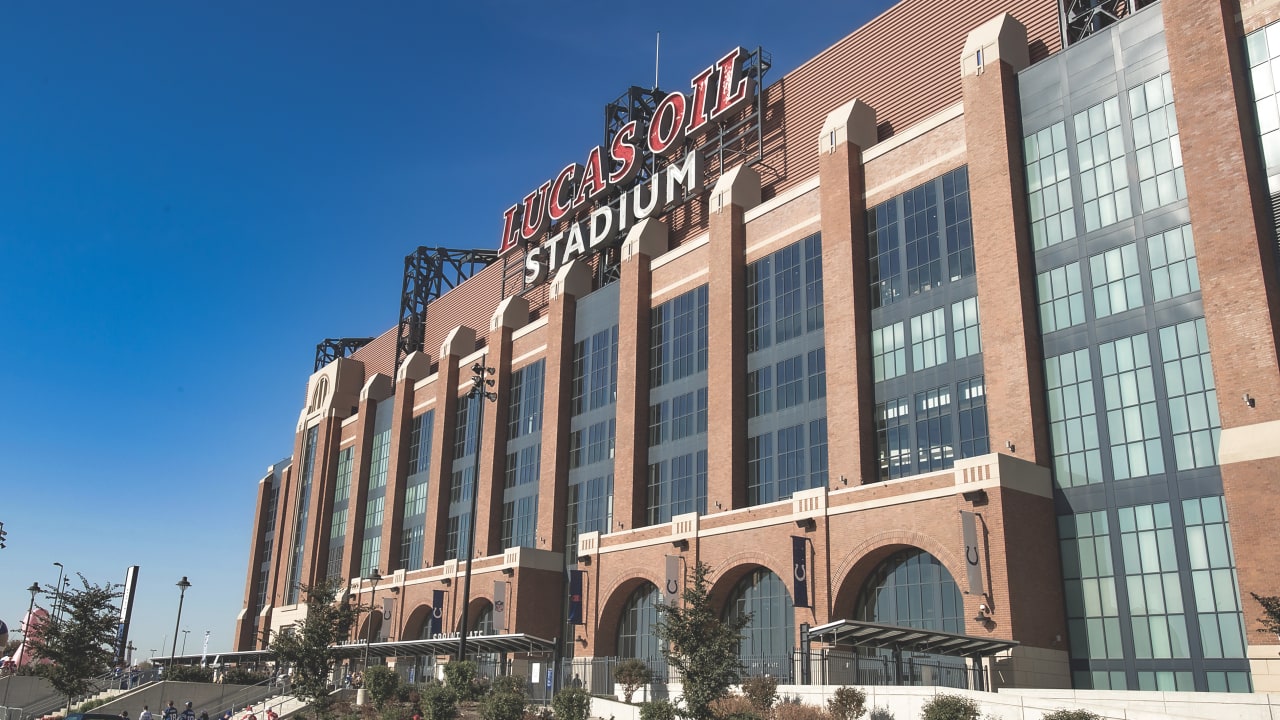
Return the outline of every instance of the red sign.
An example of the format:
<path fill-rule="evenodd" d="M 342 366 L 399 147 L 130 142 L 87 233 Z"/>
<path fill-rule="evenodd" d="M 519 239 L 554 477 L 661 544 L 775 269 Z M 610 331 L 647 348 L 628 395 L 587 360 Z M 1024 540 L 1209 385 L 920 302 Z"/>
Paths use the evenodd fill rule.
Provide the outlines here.
<path fill-rule="evenodd" d="M 683 163 L 669 165 L 664 173 L 655 173 L 647 186 L 631 187 L 646 157 L 671 158 L 688 140 L 692 141 L 755 98 L 754 80 L 743 71 L 748 52 L 739 46 L 692 78 L 690 94 L 673 92 L 661 99 L 647 127 L 634 120 L 621 127 L 610 140 L 608 147 L 598 146 L 589 150 L 585 162 L 569 164 L 505 212 L 500 254 L 541 237 L 552 223 L 569 220 L 621 189 L 619 204 L 600 207 L 528 252 L 526 259 L 526 281 L 534 284 L 563 264 L 612 238 L 616 233 L 662 209 L 677 196 L 677 186 L 686 194 L 702 190 L 701 157 L 691 152 Z"/>

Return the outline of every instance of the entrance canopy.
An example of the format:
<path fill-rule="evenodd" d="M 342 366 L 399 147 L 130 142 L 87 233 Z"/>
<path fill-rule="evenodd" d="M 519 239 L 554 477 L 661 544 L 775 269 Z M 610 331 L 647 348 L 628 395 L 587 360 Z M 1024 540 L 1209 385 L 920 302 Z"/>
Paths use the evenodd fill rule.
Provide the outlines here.
<path fill-rule="evenodd" d="M 988 657 L 1008 650 L 1020 644 L 1015 641 L 964 635 L 938 631 L 849 620 L 837 620 L 808 630 L 809 641 L 865 647 L 894 648 L 898 650 L 966 657 Z"/>
<path fill-rule="evenodd" d="M 554 642 L 521 633 L 498 635 L 471 635 L 467 637 L 468 654 L 529 653 L 550 652 L 554 650 Z M 367 646 L 369 656 L 378 658 L 452 654 L 458 649 L 459 637 L 453 636 L 428 639 L 379 642 L 372 643 Z M 335 647 L 338 658 L 362 658 L 366 650 L 366 643 L 354 642 Z"/>

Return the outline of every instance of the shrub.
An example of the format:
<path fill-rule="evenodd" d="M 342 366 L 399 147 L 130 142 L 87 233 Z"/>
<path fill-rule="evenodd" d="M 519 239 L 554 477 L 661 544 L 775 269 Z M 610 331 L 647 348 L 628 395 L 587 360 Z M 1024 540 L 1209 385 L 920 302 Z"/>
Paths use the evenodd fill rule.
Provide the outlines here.
<path fill-rule="evenodd" d="M 678 720 L 679 716 L 678 708 L 668 700 L 658 700 L 644 703 L 640 705 L 640 720 Z"/>
<path fill-rule="evenodd" d="M 1043 720 L 1102 720 L 1101 716 L 1095 713 L 1081 709 L 1061 709 L 1047 713 L 1043 716 Z"/>
<path fill-rule="evenodd" d="M 585 689 L 572 687 L 563 689 L 556 693 L 552 700 L 552 706 L 556 720 L 587 720 L 590 709 L 590 695 Z"/>
<path fill-rule="evenodd" d="M 923 706 L 921 716 L 922 720 L 980 720 L 980 709 L 976 701 L 962 696 L 941 694 L 936 696 Z"/>
<path fill-rule="evenodd" d="M 522 720 L 526 701 L 524 693 L 495 688 L 480 701 L 479 710 L 482 720 Z"/>
<path fill-rule="evenodd" d="M 369 694 L 376 708 L 382 709 L 387 701 L 397 697 L 401 682 L 399 675 L 385 665 L 376 665 L 367 669 L 364 674 L 364 687 Z"/>
<path fill-rule="evenodd" d="M 614 668 L 614 681 L 623 686 L 624 702 L 631 703 L 633 695 L 639 688 L 648 684 L 652 678 L 652 673 L 649 666 L 639 659 L 633 658 L 619 662 Z"/>
<path fill-rule="evenodd" d="M 476 681 L 478 670 L 476 663 L 472 661 L 452 661 L 444 665 L 444 673 L 447 686 L 452 689 L 457 699 L 461 701 L 474 700 L 478 694 L 478 689 Z"/>
<path fill-rule="evenodd" d="M 255 685 L 266 681 L 269 677 L 268 673 L 254 671 L 248 668 L 236 667 L 225 669 L 222 674 L 222 681 L 224 684 L 241 685 Z"/>
<path fill-rule="evenodd" d="M 758 676 L 744 679 L 742 683 L 742 691 L 755 709 L 766 716 L 776 703 L 778 698 L 777 692 L 778 680 L 770 676 Z"/>
<path fill-rule="evenodd" d="M 421 686 L 419 690 L 420 698 L 419 702 L 424 720 L 452 720 L 456 715 L 456 695 L 450 688 L 437 682 L 430 682 Z"/>
<path fill-rule="evenodd" d="M 527 684 L 523 676 L 503 675 L 494 678 L 490 686 L 491 692 L 511 692 L 516 693 L 522 696 L 527 696 Z"/>
<path fill-rule="evenodd" d="M 827 709 L 835 720 L 856 720 L 866 713 L 866 692 L 856 687 L 839 687 L 827 703 Z"/>
<path fill-rule="evenodd" d="M 712 701 L 709 705 L 711 716 L 717 720 L 763 720 L 764 715 L 758 711 L 748 698 L 742 695 L 728 695 Z"/>
<path fill-rule="evenodd" d="M 884 706 L 885 707 L 876 707 L 870 710 L 869 716 L 869 720 L 895 720 L 895 717 L 888 707 Z"/>
<path fill-rule="evenodd" d="M 79 706 L 78 712 L 88 712 L 108 702 L 108 699 L 98 699 L 87 701 Z"/>
<path fill-rule="evenodd" d="M 831 720 L 831 715 L 818 706 L 799 703 L 786 702 L 778 705 L 773 711 L 773 720 Z"/>
<path fill-rule="evenodd" d="M 177 681 L 211 683 L 213 680 L 213 669 L 205 667 L 185 666 L 174 666 L 165 670 L 164 676 L 164 680 Z"/>

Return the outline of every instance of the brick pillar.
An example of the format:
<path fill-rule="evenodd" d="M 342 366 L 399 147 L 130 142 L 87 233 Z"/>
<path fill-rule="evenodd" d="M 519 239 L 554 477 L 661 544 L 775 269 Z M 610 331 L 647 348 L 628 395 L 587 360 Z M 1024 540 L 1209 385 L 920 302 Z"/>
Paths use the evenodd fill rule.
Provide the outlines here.
<path fill-rule="evenodd" d="M 412 352 L 405 358 L 396 374 L 389 455 L 388 477 L 385 492 L 382 544 L 382 567 L 380 571 L 388 575 L 396 569 L 415 570 L 419 568 L 401 568 L 401 539 L 404 517 L 404 508 L 408 471 L 410 432 L 412 426 L 414 401 L 414 383 L 429 374 L 430 362 L 426 353 Z"/>
<path fill-rule="evenodd" d="M 529 316 L 529 304 L 523 297 L 513 296 L 502 301 L 491 318 L 485 362 L 487 366 L 495 369 L 493 390 L 498 398 L 486 405 L 481 439 L 483 448 L 478 477 L 476 544 L 481 556 L 501 554 L 504 549 L 501 544 L 501 529 L 505 476 L 512 368 L 512 335 L 515 330 L 527 324 Z"/>
<path fill-rule="evenodd" d="M 273 473 L 270 469 L 266 477 L 259 481 L 252 531 L 248 570 L 242 610 L 237 617 L 232 647 L 237 651 L 255 649 L 259 647 L 257 634 L 254 629 L 258 589 L 263 572 L 261 568 L 266 549 L 262 541 L 262 537 L 273 510 L 268 504 L 274 477 Z M 252 610 L 255 615 L 249 615 Z"/>
<path fill-rule="evenodd" d="M 729 510 L 746 506 L 746 399 L 743 387 L 746 374 L 746 297 L 744 212 L 760 203 L 760 178 L 750 167 L 738 166 L 721 176 L 712 191 L 710 199 L 708 262 L 709 271 L 708 300 L 709 317 L 713 319 L 708 329 L 708 416 L 713 419 L 708 426 L 708 511 Z"/>
<path fill-rule="evenodd" d="M 1047 466 L 1050 461 L 1043 378 L 1043 362 L 1037 314 L 1034 256 L 1029 234 L 1022 152 L 1022 138 L 1016 72 L 1029 64 L 1025 28 L 1009 15 L 1003 13 L 970 33 L 961 60 L 965 128 L 979 309 L 984 350 L 999 348 L 999 352 L 983 352 L 990 449 Z"/>
<path fill-rule="evenodd" d="M 449 493 L 452 481 L 453 447 L 458 401 L 460 377 L 459 361 L 476 350 L 475 330 L 459 325 L 448 334 L 441 347 L 435 384 L 436 400 L 436 415 L 432 446 L 433 451 L 429 466 L 428 495 L 425 527 L 424 565 L 439 565 L 445 561 L 449 511 Z"/>
<path fill-rule="evenodd" d="M 1199 3 L 1186 0 L 1167 0 L 1163 5 L 1165 33 L 1204 308 L 1222 426 L 1219 460 L 1236 563 L 1255 691 L 1280 691 L 1280 672 L 1272 672 L 1278 649 L 1273 635 L 1259 633 L 1262 610 L 1249 594 L 1280 595 L 1280 569 L 1272 558 L 1276 509 L 1274 489 L 1280 481 L 1280 363 L 1276 362 L 1280 331 L 1280 293 L 1277 286 L 1274 232 L 1270 224 L 1266 181 L 1260 159 L 1236 3 Z"/>
<path fill-rule="evenodd" d="M 648 456 L 648 432 L 651 297 L 652 291 L 650 264 L 652 259 L 665 252 L 668 246 L 668 230 L 666 225 L 655 219 L 645 219 L 631 229 L 623 243 L 619 285 L 619 375 L 616 415 L 614 502 L 614 520 L 629 529 L 646 525 Z"/>
<path fill-rule="evenodd" d="M 365 512 L 365 507 L 368 497 L 368 474 L 370 469 L 376 407 L 376 401 L 362 390 L 358 406 L 357 428 L 352 460 L 352 481 L 348 500 L 347 529 L 344 545 L 344 578 L 356 578 L 360 576 Z M 300 477 L 301 468 L 299 464 L 295 477 Z"/>
<path fill-rule="evenodd" d="M 870 335 L 870 297 L 866 290 L 869 275 L 866 236 L 865 178 L 861 152 L 877 141 L 875 110 L 857 99 L 829 113 L 818 140 L 822 245 L 823 296 L 828 387 L 840 389 L 827 402 L 829 473 L 833 486 L 843 487 L 842 478 L 855 485 L 879 480 L 875 449 L 874 400 Z"/>
<path fill-rule="evenodd" d="M 569 434 L 570 430 L 570 403 L 576 315 L 576 300 L 591 292 L 591 269 L 581 260 L 574 260 L 560 268 L 551 284 L 547 309 L 546 348 L 546 372 L 544 390 L 543 434 L 537 528 L 537 548 L 563 552 L 566 533 Z"/>

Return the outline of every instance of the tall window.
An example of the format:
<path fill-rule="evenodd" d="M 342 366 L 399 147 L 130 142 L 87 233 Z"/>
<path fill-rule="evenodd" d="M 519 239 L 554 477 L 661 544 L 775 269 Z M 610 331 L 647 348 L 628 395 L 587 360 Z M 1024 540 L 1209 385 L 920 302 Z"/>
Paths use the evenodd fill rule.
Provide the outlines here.
<path fill-rule="evenodd" d="M 755 309 L 748 312 L 748 376 L 744 388 L 748 419 L 748 504 L 755 505 L 786 499 L 796 492 L 825 484 L 827 475 L 825 319 L 821 311 L 822 287 L 821 236 L 814 234 L 752 262 L 747 267 L 748 301 Z"/>
<path fill-rule="evenodd" d="M 621 658 L 636 658 L 649 661 L 660 661 L 663 657 L 661 646 L 655 631 L 659 619 L 658 606 L 661 600 L 661 594 L 658 588 L 651 583 L 646 582 L 630 595 L 622 611 L 617 632 L 617 655 Z"/>
<path fill-rule="evenodd" d="M 512 372 L 508 412 L 508 432 L 506 470 L 503 494 L 502 547 L 535 547 L 538 498 L 538 477 L 540 472 L 543 398 L 544 392 L 545 360 L 538 360 Z"/>
<path fill-rule="evenodd" d="M 791 677 L 791 656 L 794 633 L 794 605 L 783 581 L 768 569 L 760 568 L 750 573 L 733 588 L 726 603 L 725 618 L 731 621 L 750 613 L 751 621 L 742 631 L 742 639 L 739 645 L 739 658 L 748 677 L 769 675 L 783 681 Z"/>
<path fill-rule="evenodd" d="M 287 585 L 287 604 L 296 604 L 299 599 L 300 586 L 303 581 L 301 575 L 308 521 L 316 450 L 318 438 L 318 426 L 313 426 L 307 429 L 303 452 L 301 487 L 295 512 L 295 520 L 292 549 L 292 556 Z"/>

